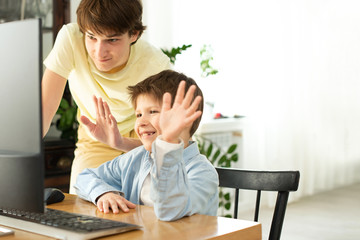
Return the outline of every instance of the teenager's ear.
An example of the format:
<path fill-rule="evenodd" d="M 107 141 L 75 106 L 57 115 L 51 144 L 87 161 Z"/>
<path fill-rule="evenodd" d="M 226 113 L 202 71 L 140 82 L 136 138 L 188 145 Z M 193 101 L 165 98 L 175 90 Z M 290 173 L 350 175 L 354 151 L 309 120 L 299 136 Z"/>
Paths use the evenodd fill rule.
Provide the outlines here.
<path fill-rule="evenodd" d="M 129 32 L 131 40 L 132 43 L 136 42 L 138 38 L 139 34 L 139 31 L 131 31 L 133 32 Z"/>

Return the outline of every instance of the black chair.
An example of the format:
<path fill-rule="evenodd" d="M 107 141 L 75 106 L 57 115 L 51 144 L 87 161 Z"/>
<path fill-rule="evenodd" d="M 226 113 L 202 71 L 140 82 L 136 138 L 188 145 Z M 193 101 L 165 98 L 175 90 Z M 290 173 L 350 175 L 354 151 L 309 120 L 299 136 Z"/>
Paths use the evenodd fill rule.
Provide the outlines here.
<path fill-rule="evenodd" d="M 296 191 L 298 188 L 300 175 L 300 171 L 265 171 L 243 170 L 232 168 L 228 168 L 216 167 L 219 177 L 219 187 L 235 188 L 235 199 L 234 218 L 237 218 L 239 195 L 239 189 L 252 190 L 256 190 L 257 192 L 256 203 L 255 208 L 254 221 L 258 221 L 261 191 L 278 191 L 269 237 L 269 240 L 276 240 L 280 239 L 281 232 L 284 219 L 289 193 L 291 191 Z"/>

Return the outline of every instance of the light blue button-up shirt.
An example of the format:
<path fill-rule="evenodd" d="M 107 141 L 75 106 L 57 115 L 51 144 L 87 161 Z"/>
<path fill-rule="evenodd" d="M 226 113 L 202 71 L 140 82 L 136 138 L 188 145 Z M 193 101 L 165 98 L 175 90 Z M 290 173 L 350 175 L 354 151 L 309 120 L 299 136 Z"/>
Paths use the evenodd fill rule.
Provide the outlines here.
<path fill-rule="evenodd" d="M 195 142 L 189 142 L 189 146 L 184 149 L 182 143 L 177 146 L 167 150 L 158 138 L 152 145 L 152 150 L 154 158 L 161 156 L 162 159 L 153 159 L 148 151 L 142 146 L 136 148 L 131 151 L 103 164 L 97 168 L 90 169 L 86 169 L 79 175 L 75 186 L 78 196 L 95 204 L 96 199 L 101 195 L 107 192 L 114 191 L 119 191 L 128 200 L 136 204 L 141 204 L 140 197 L 141 189 L 145 179 L 150 173 L 151 181 L 150 197 L 153 202 L 155 214 L 160 220 L 169 221 L 192 215 L 196 213 L 216 216 L 218 207 L 218 176 L 216 170 L 206 157 L 200 154 L 199 150 Z"/>

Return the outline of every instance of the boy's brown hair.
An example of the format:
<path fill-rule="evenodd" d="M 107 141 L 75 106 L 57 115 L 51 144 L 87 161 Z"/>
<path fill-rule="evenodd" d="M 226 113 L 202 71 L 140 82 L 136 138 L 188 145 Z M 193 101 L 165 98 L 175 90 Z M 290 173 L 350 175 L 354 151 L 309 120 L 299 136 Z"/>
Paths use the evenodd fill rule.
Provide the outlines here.
<path fill-rule="evenodd" d="M 201 96 L 202 100 L 198 106 L 198 110 L 203 111 L 204 102 L 203 99 L 203 95 L 201 90 L 193 79 L 188 77 L 181 73 L 171 70 L 165 70 L 155 75 L 151 76 L 144 80 L 133 86 L 129 86 L 128 89 L 130 96 L 131 101 L 135 109 L 136 107 L 136 101 L 139 96 L 145 94 L 153 96 L 157 100 L 162 104 L 163 95 L 167 92 L 171 93 L 172 101 L 171 106 L 172 106 L 176 95 L 179 84 L 182 80 L 186 82 L 185 93 L 186 93 L 191 85 L 196 85 L 193 101 L 196 96 Z M 190 137 L 194 134 L 197 129 L 199 125 L 201 120 L 201 116 L 195 120 L 190 130 Z"/>
<path fill-rule="evenodd" d="M 116 32 L 114 33 L 121 35 L 128 32 L 130 36 L 139 32 L 138 39 L 146 28 L 142 23 L 142 5 L 140 0 L 82 0 L 77 9 L 77 22 L 82 33 L 84 33 L 89 30 L 95 33 L 105 35 Z"/>

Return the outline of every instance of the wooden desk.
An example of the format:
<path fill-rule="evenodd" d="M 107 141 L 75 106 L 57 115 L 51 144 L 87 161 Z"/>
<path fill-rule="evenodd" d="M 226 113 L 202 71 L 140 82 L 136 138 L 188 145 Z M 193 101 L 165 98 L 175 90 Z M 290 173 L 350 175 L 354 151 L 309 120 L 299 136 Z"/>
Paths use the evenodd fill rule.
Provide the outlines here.
<path fill-rule="evenodd" d="M 185 217 L 179 220 L 172 222 L 164 222 L 157 219 L 153 210 L 151 207 L 139 206 L 128 213 L 110 214 L 104 214 L 98 211 L 95 205 L 79 198 L 75 195 L 66 194 L 64 202 L 54 204 L 47 206 L 50 208 L 77 213 L 94 216 L 131 223 L 143 226 L 143 230 L 137 230 L 106 237 L 101 239 L 154 239 L 159 240 L 163 239 L 167 240 L 186 239 L 224 239 L 261 240 L 261 224 L 256 222 L 218 217 L 202 215 L 197 214 L 190 217 Z M 17 239 L 38 240 L 53 239 L 51 238 L 15 229 L 15 235 L 3 237 L 0 240 L 13 240 Z"/>

